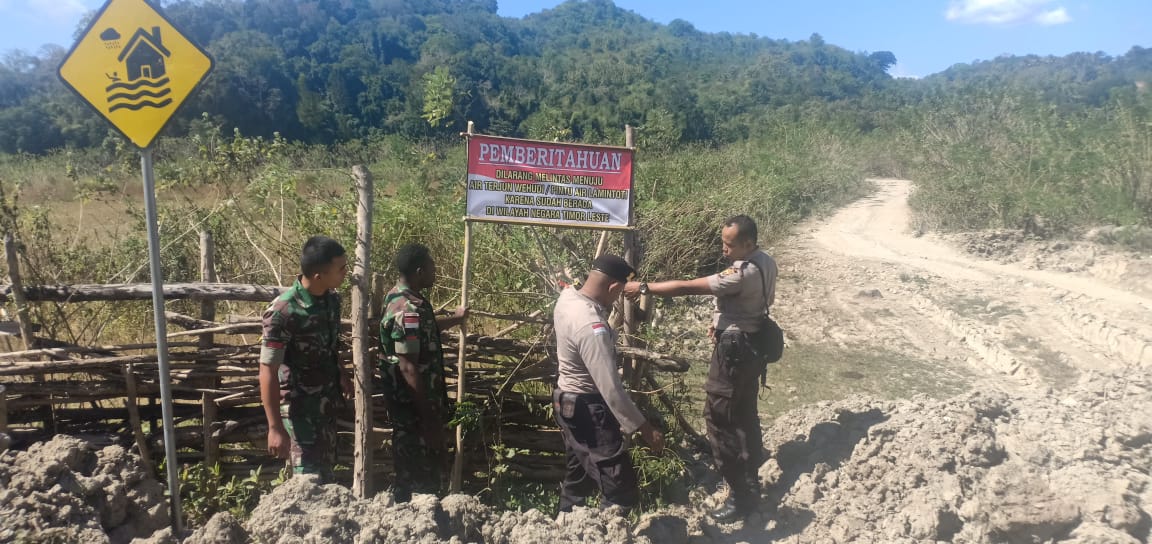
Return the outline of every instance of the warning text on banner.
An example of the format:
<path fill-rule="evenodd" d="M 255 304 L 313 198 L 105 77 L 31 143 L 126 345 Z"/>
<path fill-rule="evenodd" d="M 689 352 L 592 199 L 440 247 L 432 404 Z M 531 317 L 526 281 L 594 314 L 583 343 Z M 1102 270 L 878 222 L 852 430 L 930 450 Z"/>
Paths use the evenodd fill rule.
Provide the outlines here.
<path fill-rule="evenodd" d="M 623 228 L 629 226 L 632 183 L 633 151 L 623 148 L 550 143 L 479 136 L 469 138 L 468 157 L 467 212 L 468 218 L 487 221 L 548 224 L 601 228 Z"/>

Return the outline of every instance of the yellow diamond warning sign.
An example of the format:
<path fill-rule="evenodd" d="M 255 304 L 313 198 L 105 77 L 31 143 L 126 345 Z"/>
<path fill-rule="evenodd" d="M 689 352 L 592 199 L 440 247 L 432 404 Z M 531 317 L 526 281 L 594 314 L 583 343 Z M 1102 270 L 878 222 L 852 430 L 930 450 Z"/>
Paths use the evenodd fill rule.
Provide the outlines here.
<path fill-rule="evenodd" d="M 142 149 L 150 146 L 181 104 L 189 97 L 212 68 L 212 59 L 175 28 L 173 24 L 146 0 L 109 0 L 95 17 L 83 36 L 70 51 L 59 69 L 59 75 L 66 85 L 103 116 L 131 142 Z"/>

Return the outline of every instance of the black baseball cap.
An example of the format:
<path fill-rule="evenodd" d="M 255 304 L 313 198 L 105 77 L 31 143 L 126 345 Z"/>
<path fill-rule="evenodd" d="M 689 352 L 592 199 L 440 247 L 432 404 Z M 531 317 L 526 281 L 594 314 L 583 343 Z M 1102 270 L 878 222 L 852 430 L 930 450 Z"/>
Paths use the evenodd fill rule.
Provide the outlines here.
<path fill-rule="evenodd" d="M 606 254 L 596 258 L 592 264 L 592 269 L 600 272 L 617 281 L 629 281 L 635 276 L 635 269 L 619 256 Z"/>

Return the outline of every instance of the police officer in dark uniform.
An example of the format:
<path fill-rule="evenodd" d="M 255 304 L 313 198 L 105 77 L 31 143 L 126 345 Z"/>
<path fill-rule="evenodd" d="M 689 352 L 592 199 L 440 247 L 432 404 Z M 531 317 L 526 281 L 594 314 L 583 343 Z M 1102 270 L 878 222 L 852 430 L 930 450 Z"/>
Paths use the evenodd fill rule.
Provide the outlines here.
<path fill-rule="evenodd" d="M 664 448 L 663 434 L 648 422 L 630 398 L 622 383 L 617 364 L 616 335 L 608 324 L 608 312 L 635 271 L 619 256 L 605 255 L 596 259 L 586 282 L 578 289 L 569 286 L 559 297 L 554 312 L 558 367 L 557 386 L 553 394 L 554 416 L 561 429 L 567 452 L 567 472 L 561 487 L 559 510 L 563 513 L 584 505 L 587 497 L 598 490 L 602 495 L 601 508 L 617 505 L 628 511 L 640 502 L 637 476 L 624 436 L 637 431 L 658 456 Z"/>
<path fill-rule="evenodd" d="M 747 215 L 739 215 L 726 220 L 722 231 L 723 253 L 732 265 L 717 274 L 692 280 L 652 283 L 630 282 L 625 288 L 624 295 L 633 300 L 644 293 L 659 296 L 712 295 L 716 296 L 716 309 L 709 333 L 714 345 L 708 378 L 705 385 L 707 396 L 705 413 L 710 443 L 718 469 L 730 487 L 731 493 L 724 506 L 711 514 L 716 520 L 726 522 L 744 518 L 755 510 L 761 495 L 757 472 L 764 460 L 757 406 L 758 380 L 767 361 L 755 349 L 760 334 L 766 334 L 765 318 L 774 300 L 777 266 L 773 258 L 757 247 L 757 224 Z"/>

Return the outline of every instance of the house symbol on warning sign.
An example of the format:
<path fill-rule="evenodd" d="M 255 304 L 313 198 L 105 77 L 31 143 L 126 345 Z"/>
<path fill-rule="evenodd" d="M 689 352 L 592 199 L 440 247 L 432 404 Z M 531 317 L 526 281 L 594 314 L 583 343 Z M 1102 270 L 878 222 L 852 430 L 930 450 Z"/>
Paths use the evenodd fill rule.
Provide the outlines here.
<path fill-rule="evenodd" d="M 123 64 L 125 77 L 123 80 L 115 76 L 109 76 L 113 83 L 106 88 L 108 95 L 108 111 L 113 112 L 120 109 L 139 110 L 146 107 L 163 108 L 171 104 L 169 80 L 166 76 L 166 60 L 172 53 L 164 46 L 160 27 L 152 27 L 151 32 L 146 31 L 142 28 L 137 29 L 117 57 L 117 61 Z"/>

